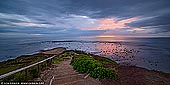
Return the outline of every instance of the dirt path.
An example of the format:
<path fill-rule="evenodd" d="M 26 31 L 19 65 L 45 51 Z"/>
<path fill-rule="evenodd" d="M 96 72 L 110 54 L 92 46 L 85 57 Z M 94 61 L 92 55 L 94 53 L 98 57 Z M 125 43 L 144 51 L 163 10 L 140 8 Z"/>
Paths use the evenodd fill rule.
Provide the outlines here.
<path fill-rule="evenodd" d="M 85 78 L 87 79 L 83 78 L 87 75 L 83 74 L 79 74 L 77 71 L 76 73 L 70 64 L 71 60 L 72 59 L 66 61 L 62 61 L 60 64 L 54 65 L 53 65 L 46 70 L 42 73 L 41 77 L 44 81 L 46 85 L 51 85 L 49 84 L 54 85 L 101 85 L 101 82 L 93 78 L 89 77 Z"/>
<path fill-rule="evenodd" d="M 40 76 L 41 80 L 45 82 L 45 85 L 114 85 L 112 84 L 117 85 L 170 85 L 170 75 L 168 74 L 164 74 L 160 72 L 148 70 L 146 69 L 134 66 L 127 66 L 110 64 L 103 66 L 105 67 L 116 68 L 118 71 L 118 75 L 119 79 L 117 80 L 112 80 L 105 78 L 106 79 L 101 79 L 100 81 L 90 77 L 84 78 L 87 75 L 83 74 L 80 74 L 74 70 L 70 64 L 71 60 L 70 58 L 69 60 L 65 61 L 63 61 L 59 64 L 54 64 L 49 67 L 44 71 L 42 73 Z M 59 49 L 55 49 L 47 51 L 42 52 L 42 53 L 47 54 L 56 54 L 61 51 L 66 50 L 62 48 L 57 48 Z"/>

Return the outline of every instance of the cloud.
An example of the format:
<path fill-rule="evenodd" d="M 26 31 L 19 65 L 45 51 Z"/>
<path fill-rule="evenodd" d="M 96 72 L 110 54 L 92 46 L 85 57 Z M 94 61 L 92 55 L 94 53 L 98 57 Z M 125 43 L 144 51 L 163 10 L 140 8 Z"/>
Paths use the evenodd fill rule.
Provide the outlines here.
<path fill-rule="evenodd" d="M 34 23 L 22 22 L 18 23 L 12 22 L 11 24 L 19 26 L 30 27 L 53 27 L 53 25 L 46 24 L 42 24 Z"/>
<path fill-rule="evenodd" d="M 82 29 L 91 30 L 111 30 L 125 28 L 131 28 L 125 24 L 130 23 L 139 19 L 136 17 L 133 18 L 131 18 L 120 20 L 119 21 L 114 18 L 108 18 L 99 20 L 99 22 L 98 26 L 89 28 L 84 28 Z"/>
<path fill-rule="evenodd" d="M 148 33 L 157 33 L 166 32 L 170 31 L 169 27 L 170 25 L 170 20 L 169 22 L 170 18 L 170 15 L 169 17 L 170 12 L 168 15 L 164 15 L 152 17 L 153 18 L 148 18 L 141 20 L 130 23 L 127 25 L 135 28 L 139 28 L 148 30 L 152 30 L 153 31 Z"/>
<path fill-rule="evenodd" d="M 4 13 L 0 13 L 0 18 L 3 19 L 8 19 L 13 20 L 11 19 L 16 20 L 29 22 L 34 21 L 28 18 L 23 15 L 13 14 Z"/>
<path fill-rule="evenodd" d="M 44 0 L 2 0 L 0 4 L 0 32 L 6 33 L 9 32 L 23 33 L 34 34 L 39 34 L 55 36 L 68 36 L 73 37 L 85 35 L 86 36 L 93 36 L 104 33 L 108 33 L 118 35 L 143 35 L 158 34 L 164 33 L 168 35 L 169 31 L 170 31 L 169 26 L 170 22 L 169 21 L 170 9 L 169 5 L 170 1 L 168 0 L 126 0 L 80 0 L 52 0 L 48 1 Z"/>
<path fill-rule="evenodd" d="M 44 34 L 31 34 L 29 35 L 36 36 L 40 36 Z"/>

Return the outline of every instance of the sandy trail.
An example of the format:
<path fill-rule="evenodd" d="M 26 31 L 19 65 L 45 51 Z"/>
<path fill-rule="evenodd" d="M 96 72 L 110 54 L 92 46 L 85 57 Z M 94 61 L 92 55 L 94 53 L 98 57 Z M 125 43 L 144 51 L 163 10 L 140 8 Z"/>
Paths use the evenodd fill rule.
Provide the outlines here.
<path fill-rule="evenodd" d="M 83 78 L 85 77 L 85 74 L 80 74 L 74 70 L 72 66 L 70 65 L 71 59 L 70 60 L 64 61 L 63 61 L 59 64 L 55 65 L 51 65 L 51 67 L 50 67 L 42 73 L 41 78 L 44 80 L 45 84 L 46 85 L 51 85 L 49 84 L 54 85 L 101 85 L 101 82 L 100 81 L 90 77 L 85 78 L 87 79 Z"/>

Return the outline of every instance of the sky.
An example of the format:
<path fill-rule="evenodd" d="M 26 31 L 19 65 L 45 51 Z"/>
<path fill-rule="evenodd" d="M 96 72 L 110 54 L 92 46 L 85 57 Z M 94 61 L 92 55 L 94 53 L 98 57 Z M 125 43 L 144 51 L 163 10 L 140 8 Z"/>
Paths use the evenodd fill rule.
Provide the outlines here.
<path fill-rule="evenodd" d="M 131 37 L 165 37 L 170 36 L 170 0 L 0 0 L 0 37 L 44 37 L 77 38 L 88 38 L 104 36 Z"/>

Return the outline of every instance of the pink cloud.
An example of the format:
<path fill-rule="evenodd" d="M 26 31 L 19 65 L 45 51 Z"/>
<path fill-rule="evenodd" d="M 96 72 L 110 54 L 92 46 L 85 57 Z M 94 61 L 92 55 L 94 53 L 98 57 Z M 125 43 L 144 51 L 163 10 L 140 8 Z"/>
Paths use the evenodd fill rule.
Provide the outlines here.
<path fill-rule="evenodd" d="M 100 20 L 99 19 L 99 24 L 97 26 L 89 28 L 85 28 L 83 29 L 90 30 L 110 30 L 124 28 L 131 28 L 125 24 L 128 23 L 130 23 L 139 19 L 140 18 L 134 17 L 134 18 L 130 18 L 118 21 L 114 18 L 108 18 Z"/>

